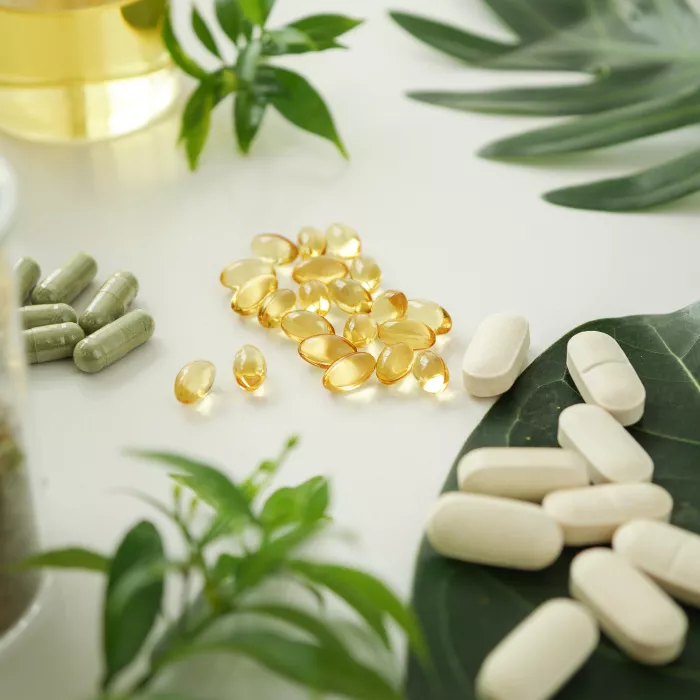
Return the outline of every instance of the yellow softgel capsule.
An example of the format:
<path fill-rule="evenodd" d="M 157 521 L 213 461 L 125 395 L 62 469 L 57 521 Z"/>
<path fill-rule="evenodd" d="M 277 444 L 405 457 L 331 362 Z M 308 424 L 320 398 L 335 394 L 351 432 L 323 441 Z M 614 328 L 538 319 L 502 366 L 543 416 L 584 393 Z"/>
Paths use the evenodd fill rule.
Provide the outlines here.
<path fill-rule="evenodd" d="M 301 228 L 297 236 L 299 254 L 302 259 L 306 259 L 323 255 L 326 249 L 326 240 L 322 231 L 314 227 L 309 226 Z"/>
<path fill-rule="evenodd" d="M 394 384 L 409 374 L 413 366 L 414 360 L 414 351 L 405 343 L 398 343 L 384 348 L 377 359 L 376 370 L 376 375 L 380 382 L 386 385 Z"/>
<path fill-rule="evenodd" d="M 220 281 L 223 286 L 231 289 L 236 290 L 250 280 L 256 277 L 266 275 L 275 275 L 275 271 L 273 265 L 262 260 L 249 258 L 234 262 L 224 268 L 220 274 Z"/>
<path fill-rule="evenodd" d="M 255 256 L 267 262 L 278 265 L 283 265 L 294 261 L 298 255 L 298 248 L 292 241 L 278 234 L 267 233 L 254 236 L 251 245 L 251 250 Z"/>
<path fill-rule="evenodd" d="M 328 285 L 328 290 L 331 298 L 342 311 L 353 314 L 358 313 L 368 313 L 372 307 L 372 299 L 369 293 L 364 289 L 360 283 L 350 279 L 340 279 L 331 281 Z"/>
<path fill-rule="evenodd" d="M 289 312 L 282 318 L 281 327 L 284 332 L 288 337 L 297 342 L 301 342 L 310 336 L 335 333 L 334 329 L 331 323 L 322 316 L 306 310 L 294 310 Z"/>
<path fill-rule="evenodd" d="M 336 279 L 346 277 L 348 273 L 348 269 L 343 261 L 324 256 L 317 256 L 306 260 L 298 264 L 294 269 L 292 275 L 293 279 L 299 284 L 311 280 L 317 280 L 327 284 Z"/>
<path fill-rule="evenodd" d="M 426 349 L 434 345 L 436 339 L 434 331 L 423 323 L 419 321 L 404 319 L 398 319 L 400 320 L 388 321 L 380 325 L 378 333 L 379 339 L 387 345 L 393 345 L 399 343 L 405 343 L 413 350 L 421 350 Z"/>
<path fill-rule="evenodd" d="M 254 391 L 261 387 L 265 379 L 267 368 L 265 359 L 261 351 L 256 347 L 252 345 L 244 345 L 237 352 L 234 359 L 233 368 L 233 374 L 236 381 L 240 387 L 246 391 Z"/>
<path fill-rule="evenodd" d="M 215 367 L 211 362 L 204 360 L 198 360 L 189 363 L 182 368 L 176 377 L 174 386 L 175 396 L 178 401 L 184 404 L 192 404 L 201 400 L 210 392 L 215 380 L 216 372 Z"/>
<path fill-rule="evenodd" d="M 355 258 L 360 254 L 361 248 L 361 243 L 358 234 L 353 228 L 341 223 L 335 223 L 330 225 L 326 231 L 326 254 L 336 256 L 343 258 Z"/>
<path fill-rule="evenodd" d="M 379 266 L 373 258 L 366 256 L 359 256 L 353 260 L 350 269 L 350 277 L 361 284 L 365 290 L 371 293 L 375 291 L 379 286 L 382 274 Z"/>
<path fill-rule="evenodd" d="M 277 290 L 278 286 L 278 282 L 276 276 L 268 275 L 252 278 L 233 294 L 231 305 L 232 310 L 241 315 L 252 315 L 257 313 L 260 306 L 267 296 Z"/>
<path fill-rule="evenodd" d="M 298 304 L 301 309 L 307 310 L 325 317 L 331 308 L 331 300 L 327 285 L 319 280 L 308 280 L 300 285 L 298 291 Z"/>
<path fill-rule="evenodd" d="M 429 350 L 423 350 L 417 354 L 413 366 L 413 374 L 421 388 L 428 393 L 436 394 L 441 392 L 446 388 L 449 382 L 449 371 L 443 359 L 433 352 Z"/>
<path fill-rule="evenodd" d="M 323 384 L 326 389 L 333 392 L 346 392 L 357 388 L 366 382 L 373 374 L 375 367 L 375 359 L 371 354 L 364 352 L 358 352 L 339 358 L 324 372 Z"/>
<path fill-rule="evenodd" d="M 402 318 L 406 313 L 408 301 L 404 293 L 397 290 L 386 290 L 374 300 L 372 308 L 372 315 L 376 321 L 380 324 L 390 320 L 394 320 Z"/>
<path fill-rule="evenodd" d="M 342 357 L 357 352 L 357 348 L 344 337 L 332 334 L 324 334 L 309 337 L 303 340 L 298 347 L 298 353 L 304 360 L 317 367 L 328 368 L 336 361 Z"/>
<path fill-rule="evenodd" d="M 446 334 L 452 329 L 452 320 L 448 312 L 441 306 L 434 302 L 420 299 L 410 299 L 408 303 L 405 317 L 409 319 L 417 320 L 424 323 L 432 329 L 437 335 Z"/>
<path fill-rule="evenodd" d="M 369 314 L 362 313 L 350 316 L 347 320 L 344 327 L 343 334 L 345 338 L 358 347 L 363 347 L 370 344 L 376 339 L 378 332 L 378 328 L 376 322 Z"/>
<path fill-rule="evenodd" d="M 261 326 L 265 328 L 278 328 L 284 315 L 295 308 L 296 304 L 296 295 L 293 290 L 284 288 L 277 290 L 266 297 L 260 306 L 258 312 L 258 320 Z"/>

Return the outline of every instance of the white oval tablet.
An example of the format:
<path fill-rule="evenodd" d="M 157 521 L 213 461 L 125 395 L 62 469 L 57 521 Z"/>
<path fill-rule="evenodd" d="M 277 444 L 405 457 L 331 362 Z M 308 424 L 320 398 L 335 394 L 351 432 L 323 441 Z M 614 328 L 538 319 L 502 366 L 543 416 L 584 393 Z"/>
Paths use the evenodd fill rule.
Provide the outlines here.
<path fill-rule="evenodd" d="M 597 646 L 599 633 L 596 620 L 584 606 L 566 598 L 551 599 L 537 608 L 499 643 L 497 647 L 486 657 L 476 678 L 476 691 L 478 700 L 546 700 L 553 697 L 587 660 Z"/>
<path fill-rule="evenodd" d="M 563 549 L 563 536 L 559 525 L 543 511 L 541 507 L 533 504 L 489 496 L 453 492 L 441 495 L 430 514 L 427 530 L 427 538 L 436 551 L 445 556 L 464 561 L 502 567 L 529 570 L 542 569 L 555 561 Z"/>
<path fill-rule="evenodd" d="M 647 574 L 670 595 L 690 605 L 700 607 L 700 535 L 669 524 L 652 520 L 641 519 L 629 522 L 618 529 L 613 538 L 613 550 L 622 556 Z"/>
<path fill-rule="evenodd" d="M 644 386 L 618 342 L 610 335 L 597 331 L 586 331 L 575 334 L 567 343 L 567 367 L 577 388 L 586 403 L 597 405 L 605 410 L 624 426 L 633 424 L 640 420 L 643 415 L 646 395 Z"/>
<path fill-rule="evenodd" d="M 523 368 L 530 342 L 528 322 L 524 317 L 512 314 L 494 314 L 483 320 L 478 327 L 465 354 L 463 364 L 463 376 L 464 384 L 468 392 L 477 397 L 493 397 L 505 393 L 513 384 Z"/>
<path fill-rule="evenodd" d="M 678 657 L 684 647 L 688 624 L 686 615 L 680 607 L 646 575 L 632 566 L 621 556 L 606 548 L 592 548 L 582 552 L 573 559 L 570 570 L 570 594 L 588 607 L 597 619 L 602 630 L 630 657 L 644 664 L 657 665 L 669 663 Z"/>
<path fill-rule="evenodd" d="M 458 464 L 458 479 L 460 491 L 471 492 L 538 502 L 549 492 L 564 489 L 584 486 L 589 483 L 586 465 L 583 459 L 575 452 L 558 448 L 520 447 L 487 447 L 473 450 L 464 455 Z"/>
<path fill-rule="evenodd" d="M 598 406 L 586 404 L 577 404 L 564 409 L 560 415 L 558 425 L 558 442 L 564 448 L 574 450 L 583 457 L 587 464 L 592 483 L 614 482 L 619 483 L 647 482 L 651 480 L 654 466 L 651 457 L 611 415 Z"/>
<path fill-rule="evenodd" d="M 608 484 L 558 491 L 545 496 L 542 506 L 546 513 L 559 523 L 564 533 L 565 544 L 574 546 L 609 543 L 615 531 L 621 525 L 636 518 L 649 518 L 657 520 L 668 521 L 673 507 L 673 500 L 669 492 L 656 484 L 646 483 L 637 484 Z"/>

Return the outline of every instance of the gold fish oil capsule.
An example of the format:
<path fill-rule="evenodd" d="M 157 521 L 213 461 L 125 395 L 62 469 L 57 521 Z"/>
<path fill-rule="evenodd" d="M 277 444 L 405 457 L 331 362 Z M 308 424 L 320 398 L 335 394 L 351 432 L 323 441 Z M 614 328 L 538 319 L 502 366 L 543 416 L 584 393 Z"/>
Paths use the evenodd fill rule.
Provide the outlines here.
<path fill-rule="evenodd" d="M 452 320 L 449 314 L 443 307 L 432 301 L 417 299 L 412 299 L 407 302 L 406 318 L 419 321 L 424 323 L 434 331 L 436 335 L 440 335 L 448 333 L 452 327 Z"/>
<path fill-rule="evenodd" d="M 343 332 L 344 337 L 357 347 L 363 347 L 370 344 L 376 339 L 378 332 L 377 324 L 371 315 L 364 313 L 351 315 L 346 321 Z"/>
<path fill-rule="evenodd" d="M 417 354 L 413 366 L 413 374 L 418 383 L 423 390 L 429 393 L 435 394 L 439 393 L 445 389 L 449 382 L 449 372 L 444 360 L 435 353 L 429 350 L 423 350 Z"/>
<path fill-rule="evenodd" d="M 378 333 L 379 339 L 387 345 L 391 345 L 399 343 L 406 343 L 412 350 L 421 350 L 426 349 L 434 345 L 436 337 L 433 331 L 423 323 L 418 321 L 406 319 L 398 319 L 400 320 L 388 321 L 380 325 Z"/>
<path fill-rule="evenodd" d="M 409 374 L 413 366 L 414 360 L 414 351 L 405 343 L 398 343 L 384 348 L 377 359 L 376 371 L 376 375 L 379 381 L 386 385 L 394 384 Z"/>
<path fill-rule="evenodd" d="M 192 404 L 197 402 L 204 398 L 211 390 L 215 380 L 216 372 L 215 367 L 211 362 L 204 360 L 198 360 L 189 363 L 182 368 L 176 377 L 174 387 L 176 399 L 181 403 L 186 404 Z"/>
<path fill-rule="evenodd" d="M 299 287 L 298 292 L 298 304 L 300 308 L 324 316 L 329 312 L 331 304 L 331 300 L 327 285 L 321 281 L 312 279 L 302 283 Z"/>
<path fill-rule="evenodd" d="M 341 223 L 334 223 L 329 226 L 325 234 L 326 240 L 326 254 L 333 256 L 337 256 L 343 258 L 355 258 L 360 254 L 361 248 L 361 243 L 358 234 L 353 228 Z"/>
<path fill-rule="evenodd" d="M 378 324 L 391 320 L 395 320 L 404 317 L 407 309 L 408 301 L 404 293 L 397 290 L 387 290 L 381 294 L 374 300 L 372 308 L 372 315 Z"/>
<path fill-rule="evenodd" d="M 305 339 L 311 336 L 325 334 L 335 334 L 332 324 L 322 316 L 306 310 L 294 310 L 289 312 L 282 318 L 281 327 L 285 334 L 291 339 L 297 342 L 301 342 Z"/>
<path fill-rule="evenodd" d="M 346 277 L 348 273 L 348 269 L 344 262 L 337 259 L 324 256 L 317 256 L 306 260 L 298 264 L 294 269 L 292 274 L 293 280 L 300 284 L 310 280 L 317 280 L 327 284 L 336 279 Z"/>
<path fill-rule="evenodd" d="M 339 358 L 324 372 L 323 385 L 328 390 L 336 393 L 350 391 L 357 388 L 366 382 L 373 374 L 375 367 L 375 359 L 371 354 L 364 352 L 358 352 Z"/>
<path fill-rule="evenodd" d="M 254 391 L 261 387 L 265 379 L 267 368 L 265 359 L 261 351 L 256 347 L 252 345 L 244 345 L 237 352 L 234 359 L 233 368 L 234 377 L 239 386 L 246 391 Z"/>
<path fill-rule="evenodd" d="M 259 307 L 258 316 L 258 320 L 261 325 L 266 328 L 278 328 L 284 315 L 295 308 L 296 304 L 296 294 L 291 289 L 279 289 L 267 296 Z"/>
<path fill-rule="evenodd" d="M 308 226 L 302 228 L 297 235 L 299 254 L 302 259 L 306 259 L 319 256 L 324 254 L 326 249 L 326 240 L 322 231 L 314 227 Z"/>
<path fill-rule="evenodd" d="M 277 290 L 278 284 L 277 277 L 270 275 L 265 275 L 251 279 L 247 282 L 236 292 L 234 292 L 231 303 L 231 307 L 233 311 L 241 315 L 252 315 L 257 313 L 260 306 L 267 296 Z"/>
<path fill-rule="evenodd" d="M 251 243 L 251 248 L 253 255 L 267 262 L 278 265 L 288 264 L 296 259 L 298 255 L 298 248 L 292 241 L 278 234 L 267 233 L 255 235 Z"/>
<path fill-rule="evenodd" d="M 275 275 L 275 271 L 272 264 L 263 260 L 257 259 L 249 258 L 234 262 L 224 268 L 220 274 L 220 281 L 223 286 L 231 289 L 236 290 L 253 278 L 265 275 Z"/>
<path fill-rule="evenodd" d="M 327 368 L 340 358 L 353 353 L 357 352 L 357 348 L 344 337 L 333 334 L 324 334 L 309 337 L 303 340 L 298 347 L 298 353 L 304 360 L 317 367 Z"/>
<path fill-rule="evenodd" d="M 379 286 L 382 274 L 379 266 L 373 258 L 366 256 L 359 256 L 352 261 L 350 269 L 350 277 L 361 284 L 365 290 L 371 293 L 375 291 Z"/>
<path fill-rule="evenodd" d="M 329 294 L 331 298 L 341 310 L 347 313 L 367 313 L 371 310 L 372 304 L 372 300 L 370 294 L 364 289 L 360 283 L 350 279 L 340 279 L 331 281 L 328 285 Z"/>

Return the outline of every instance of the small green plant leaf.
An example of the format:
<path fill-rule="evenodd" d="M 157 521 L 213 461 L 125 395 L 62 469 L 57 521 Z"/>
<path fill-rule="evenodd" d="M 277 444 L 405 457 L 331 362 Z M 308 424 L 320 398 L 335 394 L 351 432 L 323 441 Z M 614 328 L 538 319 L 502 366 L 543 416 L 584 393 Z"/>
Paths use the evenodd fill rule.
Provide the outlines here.
<path fill-rule="evenodd" d="M 241 488 L 248 499 L 252 502 L 281 469 L 290 452 L 299 444 L 300 438 L 294 434 L 288 438 L 280 454 L 276 460 L 264 460 L 258 465 L 243 483 Z"/>
<path fill-rule="evenodd" d="M 287 54 L 297 54 L 317 51 L 322 50 L 321 45 L 317 43 L 310 37 L 300 30 L 290 27 L 286 27 L 281 29 L 266 31 L 263 40 L 263 45 L 262 54 L 266 56 L 277 56 Z M 322 48 L 330 48 L 328 45 Z"/>
<path fill-rule="evenodd" d="M 238 0 L 238 3 L 245 17 L 253 24 L 259 26 L 264 26 L 265 23 L 274 3 L 274 0 Z"/>
<path fill-rule="evenodd" d="M 192 18 L 191 18 L 193 30 L 198 38 L 207 49 L 217 58 L 221 58 L 221 56 L 214 38 L 205 21 L 197 9 L 193 6 L 192 11 Z"/>
<path fill-rule="evenodd" d="M 263 121 L 268 103 L 264 97 L 257 95 L 249 88 L 245 88 L 238 91 L 234 99 L 233 113 L 234 129 L 239 148 L 245 154 L 249 153 L 251 147 L 258 133 Z M 244 485 L 244 491 L 247 495 L 251 491 Z"/>
<path fill-rule="evenodd" d="M 184 142 L 189 167 L 193 172 L 197 168 L 201 154 L 207 141 L 210 127 L 211 112 L 214 106 L 214 98 L 215 86 L 209 82 L 204 82 L 199 85 L 190 96 L 184 110 L 181 125 L 179 141 Z"/>
<path fill-rule="evenodd" d="M 212 576 L 215 581 L 219 582 L 235 578 L 238 572 L 243 557 L 239 556 L 235 556 L 227 553 L 222 553 L 218 558 L 212 572 Z"/>
<path fill-rule="evenodd" d="M 102 573 L 107 573 L 110 565 L 110 559 L 94 551 L 78 547 L 65 548 L 47 551 L 26 559 L 18 564 L 13 570 L 20 570 L 34 568 L 78 569 Z"/>
<path fill-rule="evenodd" d="M 315 522 L 324 516 L 329 502 L 328 481 L 323 477 L 317 476 L 295 487 L 283 487 L 271 494 L 265 503 L 259 519 L 266 530 L 272 531 L 277 528 L 297 522 Z"/>
<path fill-rule="evenodd" d="M 242 33 L 244 20 L 237 0 L 215 0 L 215 9 L 217 18 L 220 25 L 225 34 L 236 44 L 241 33 Z"/>
<path fill-rule="evenodd" d="M 209 76 L 206 70 L 200 67 L 184 50 L 175 36 L 171 23 L 170 10 L 166 7 L 164 13 L 162 31 L 162 40 L 171 57 L 176 65 L 187 74 L 199 80 L 206 80 Z"/>
<path fill-rule="evenodd" d="M 293 28 L 302 32 L 313 41 L 320 45 L 329 42 L 361 25 L 364 21 L 362 20 L 338 14 L 318 14 L 305 17 L 290 23 L 288 27 Z"/>
<path fill-rule="evenodd" d="M 498 15 L 505 24 L 526 41 L 535 41 L 541 39 L 580 22 L 586 18 L 590 7 L 596 7 L 587 0 L 532 0 L 528 2 L 519 2 L 519 0 L 484 0 L 487 5 Z"/>
<path fill-rule="evenodd" d="M 137 0 L 137 2 L 130 3 L 121 7 L 120 11 L 126 22 L 131 26 L 140 30 L 145 30 L 157 28 L 163 16 L 166 5 L 166 0 Z"/>

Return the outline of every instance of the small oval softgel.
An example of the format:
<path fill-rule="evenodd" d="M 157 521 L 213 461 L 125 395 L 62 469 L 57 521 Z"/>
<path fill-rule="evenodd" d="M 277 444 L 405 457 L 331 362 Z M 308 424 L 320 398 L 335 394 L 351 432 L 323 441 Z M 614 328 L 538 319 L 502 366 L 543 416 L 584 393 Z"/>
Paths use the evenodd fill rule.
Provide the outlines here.
<path fill-rule="evenodd" d="M 631 425 L 639 421 L 643 415 L 646 395 L 644 386 L 623 350 L 615 339 L 609 335 L 598 331 L 586 331 L 575 334 L 567 343 L 567 368 L 577 388 L 586 403 L 597 405 L 604 409 L 624 426 Z"/>
<path fill-rule="evenodd" d="M 335 223 L 330 225 L 326 231 L 325 236 L 327 245 L 326 250 L 326 254 L 346 258 L 355 258 L 361 253 L 361 244 L 360 239 L 356 231 L 348 225 L 340 223 Z"/>
<path fill-rule="evenodd" d="M 367 313 L 371 310 L 372 304 L 372 299 L 369 293 L 360 283 L 350 279 L 339 279 L 331 281 L 328 285 L 328 288 L 330 296 L 340 310 L 350 314 L 361 313 Z"/>
<path fill-rule="evenodd" d="M 238 385 L 246 391 L 252 392 L 260 388 L 264 382 L 266 375 L 267 367 L 265 359 L 262 353 L 256 346 L 250 345 L 244 345 L 237 352 L 234 359 L 233 368 L 234 377 Z"/>
<path fill-rule="evenodd" d="M 73 323 L 77 323 L 77 315 L 72 307 L 63 303 L 58 304 L 52 304 L 36 305 L 21 307 L 19 311 L 22 325 L 25 330 L 48 325 L 52 325 L 69 322 Z"/>
<path fill-rule="evenodd" d="M 236 290 L 253 278 L 265 275 L 275 275 L 275 271 L 272 264 L 263 260 L 250 258 L 237 261 L 232 263 L 222 270 L 220 274 L 220 281 L 222 285 L 233 290 Z"/>
<path fill-rule="evenodd" d="M 343 356 L 337 360 L 325 371 L 323 379 L 323 386 L 330 391 L 336 393 L 351 391 L 363 385 L 374 373 L 376 363 L 375 359 L 371 354 L 363 352 L 357 352 Z"/>
<path fill-rule="evenodd" d="M 278 289 L 267 296 L 259 307 L 258 314 L 258 320 L 261 326 L 265 328 L 278 328 L 284 315 L 295 308 L 296 304 L 296 295 L 294 291 L 290 289 Z"/>
<path fill-rule="evenodd" d="M 700 535 L 664 522 L 646 519 L 641 519 L 628 522 L 617 530 L 613 538 L 613 550 L 651 577 L 657 584 L 673 597 L 689 605 L 700 607 Z"/>
<path fill-rule="evenodd" d="M 305 310 L 324 316 L 329 312 L 331 305 L 330 295 L 326 284 L 318 280 L 308 280 L 299 285 L 297 296 L 299 308 Z"/>
<path fill-rule="evenodd" d="M 688 622 L 684 611 L 647 576 L 611 550 L 606 548 L 591 548 L 580 553 L 573 559 L 570 570 L 570 592 L 573 597 L 583 603 L 596 617 L 601 628 L 612 641 L 631 658 L 643 664 L 658 665 L 670 663 L 680 655 L 685 644 Z"/>
<path fill-rule="evenodd" d="M 373 258 L 366 256 L 359 256 L 353 260 L 350 269 L 350 274 L 351 278 L 361 284 L 365 290 L 371 293 L 375 291 L 379 286 L 382 274 L 379 265 Z"/>
<path fill-rule="evenodd" d="M 377 338 L 378 332 L 378 327 L 373 317 L 365 313 L 358 313 L 350 316 L 346 321 L 343 332 L 344 337 L 357 347 L 363 347 L 369 345 Z"/>
<path fill-rule="evenodd" d="M 435 353 L 429 350 L 424 350 L 416 354 L 415 360 L 412 369 L 414 377 L 421 388 L 428 393 L 433 394 L 437 394 L 443 391 L 447 388 L 449 381 L 449 371 L 446 364 L 442 358 Z"/>
<path fill-rule="evenodd" d="M 357 352 L 357 348 L 353 344 L 343 337 L 333 334 L 323 334 L 308 337 L 300 342 L 298 349 L 299 355 L 307 362 L 317 367 L 326 368 L 330 367 L 333 363 L 342 357 Z"/>
<path fill-rule="evenodd" d="M 124 315 L 138 293 L 139 287 L 138 281 L 132 273 L 125 271 L 118 271 L 109 277 L 90 302 L 81 316 L 79 322 L 85 333 L 89 335 Z"/>
<path fill-rule="evenodd" d="M 234 312 L 240 315 L 248 316 L 257 314 L 262 303 L 268 296 L 277 290 L 278 286 L 278 281 L 276 276 L 272 275 L 262 275 L 249 280 L 245 283 L 233 294 L 231 302 L 231 307 Z"/>
<path fill-rule="evenodd" d="M 40 278 L 41 272 L 39 264 L 33 259 L 29 257 L 22 257 L 16 263 L 13 271 L 16 281 L 17 286 L 18 300 L 20 304 L 24 304 Z"/>
<path fill-rule="evenodd" d="M 554 598 L 540 605 L 514 629 L 491 651 L 482 664 L 475 681 L 477 700 L 550 700 L 584 664 L 596 648 L 599 640 L 598 624 L 591 613 L 581 604 L 567 598 Z"/>
<path fill-rule="evenodd" d="M 431 301 L 419 299 L 410 299 L 407 303 L 406 318 L 418 320 L 426 324 L 438 335 L 446 334 L 452 329 L 452 320 L 448 312 L 441 306 Z"/>
<path fill-rule="evenodd" d="M 422 322 L 402 318 L 397 320 L 383 322 L 379 327 L 378 335 L 379 339 L 387 345 L 401 343 L 405 343 L 414 350 L 423 350 L 432 347 L 435 343 L 436 338 L 434 332 Z"/>
<path fill-rule="evenodd" d="M 427 531 L 427 538 L 436 551 L 445 556 L 464 561 L 502 567 L 527 570 L 538 570 L 547 567 L 557 559 L 563 549 L 563 536 L 560 527 L 540 506 L 520 501 L 489 496 L 454 492 L 443 494 L 437 501 L 430 516 Z"/>
<path fill-rule="evenodd" d="M 311 226 L 305 226 L 298 232 L 297 239 L 299 252 L 301 259 L 306 259 L 319 256 L 324 254 L 326 249 L 326 240 L 323 232 L 316 228 Z"/>
<path fill-rule="evenodd" d="M 535 447 L 485 447 L 472 450 L 463 456 L 458 465 L 458 482 L 461 491 L 539 502 L 550 492 L 559 490 L 585 486 L 589 483 L 586 465 L 582 458 L 573 451 L 557 448 Z"/>
<path fill-rule="evenodd" d="M 300 284 L 310 280 L 317 280 L 328 285 L 331 281 L 345 277 L 348 273 L 348 267 L 340 260 L 325 256 L 317 256 L 305 260 L 297 265 L 292 272 L 292 276 L 295 281 Z"/>
<path fill-rule="evenodd" d="M 306 310 L 293 310 L 283 316 L 281 322 L 281 327 L 284 333 L 291 339 L 297 342 L 300 342 L 307 338 L 315 335 L 330 334 L 336 333 L 331 323 L 322 316 Z"/>
<path fill-rule="evenodd" d="M 214 365 L 210 361 L 204 360 L 198 360 L 187 363 L 177 374 L 174 385 L 175 398 L 181 403 L 186 404 L 192 404 L 196 403 L 205 397 L 212 390 L 216 375 L 216 370 Z"/>
<path fill-rule="evenodd" d="M 85 290 L 97 274 L 97 264 L 92 256 L 81 252 L 74 256 L 61 267 L 54 271 L 34 288 L 31 298 L 33 304 L 69 303 Z"/>
<path fill-rule="evenodd" d="M 251 250 L 255 256 L 267 262 L 277 265 L 282 265 L 287 264 L 295 260 L 298 255 L 298 248 L 293 242 L 281 235 L 272 233 L 256 234 L 251 243 Z"/>
<path fill-rule="evenodd" d="M 371 312 L 374 319 L 379 324 L 389 321 L 403 318 L 406 314 L 408 302 L 406 295 L 402 291 L 390 289 L 383 292 L 377 296 L 373 303 Z"/>
<path fill-rule="evenodd" d="M 558 442 L 564 448 L 573 450 L 582 456 L 587 464 L 592 483 L 629 483 L 651 481 L 654 467 L 652 459 L 619 422 L 614 419 L 608 412 L 598 406 L 586 404 L 576 404 L 561 411 L 558 423 Z"/>
<path fill-rule="evenodd" d="M 528 322 L 523 316 L 502 313 L 489 316 L 480 323 L 465 354 L 463 364 L 463 379 L 465 387 L 470 394 L 477 397 L 494 397 L 502 394 L 510 389 L 520 373 L 525 362 L 530 341 Z"/>
<path fill-rule="evenodd" d="M 376 376 L 381 383 L 387 385 L 395 384 L 409 374 L 413 366 L 414 358 L 414 351 L 405 342 L 392 345 L 386 346 L 381 352 L 377 360 L 376 371 Z"/>
<path fill-rule="evenodd" d="M 673 500 L 669 492 L 656 484 L 646 483 L 632 484 L 603 484 L 594 486 L 556 491 L 545 496 L 542 504 L 545 511 L 560 524 L 564 533 L 565 543 L 572 546 L 610 543 L 615 531 L 620 525 L 637 518 L 651 518 L 663 521 L 669 520 L 673 506 Z"/>
<path fill-rule="evenodd" d="M 22 332 L 27 359 L 30 364 L 37 364 L 67 358 L 73 355 L 74 349 L 85 337 L 85 333 L 77 323 L 69 322 L 52 325 L 41 326 Z"/>

